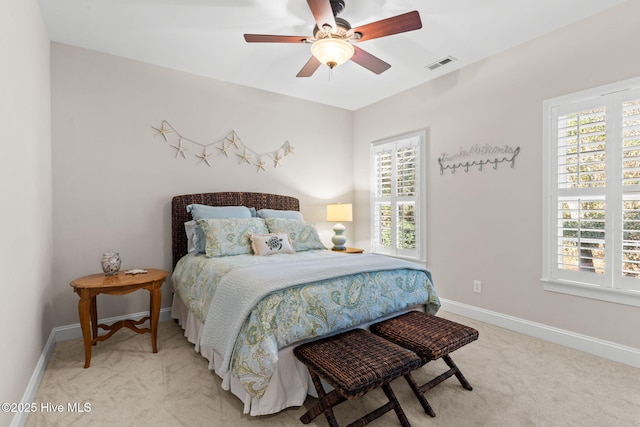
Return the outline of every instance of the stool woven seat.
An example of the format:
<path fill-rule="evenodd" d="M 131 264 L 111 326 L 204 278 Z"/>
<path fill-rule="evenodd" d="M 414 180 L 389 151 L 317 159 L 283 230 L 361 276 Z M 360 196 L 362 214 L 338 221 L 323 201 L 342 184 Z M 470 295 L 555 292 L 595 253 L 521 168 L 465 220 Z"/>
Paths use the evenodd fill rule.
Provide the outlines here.
<path fill-rule="evenodd" d="M 410 373 L 404 376 L 426 412 L 435 417 L 435 413 L 424 396 L 424 393 L 455 374 L 463 387 L 468 390 L 472 390 L 472 387 L 448 354 L 478 339 L 478 331 L 470 327 L 439 317 L 416 311 L 412 311 L 391 319 L 372 325 L 370 329 L 373 333 L 416 353 L 421 357 L 423 364 L 442 358 L 449 367 L 447 371 L 421 386 L 417 385 Z"/>
<path fill-rule="evenodd" d="M 307 366 L 319 398 L 319 402 L 300 418 L 305 425 L 324 412 L 330 426 L 338 427 L 332 408 L 348 399 L 355 399 L 378 387 L 382 388 L 389 402 L 350 424 L 362 426 L 393 409 L 403 427 L 410 425 L 389 384 L 393 380 L 409 373 L 423 364 L 420 357 L 414 353 L 362 329 L 355 329 L 337 335 L 301 345 L 294 349 L 295 356 Z M 331 392 L 326 393 L 322 385 L 320 377 L 334 388 Z"/>

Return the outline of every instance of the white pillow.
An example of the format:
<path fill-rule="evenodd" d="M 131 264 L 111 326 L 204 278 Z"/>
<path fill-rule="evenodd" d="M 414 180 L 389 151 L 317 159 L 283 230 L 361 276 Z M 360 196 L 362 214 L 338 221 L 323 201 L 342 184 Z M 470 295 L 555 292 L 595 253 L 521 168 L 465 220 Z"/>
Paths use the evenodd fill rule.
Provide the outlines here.
<path fill-rule="evenodd" d="M 292 247 L 291 241 L 287 233 L 275 233 L 271 234 L 255 234 L 251 235 L 251 246 L 255 255 L 264 256 L 282 253 L 290 254 L 295 253 Z"/>
<path fill-rule="evenodd" d="M 192 214 L 193 220 L 219 218 L 248 218 L 252 217 L 250 209 L 244 206 L 213 206 L 197 204 L 191 204 L 186 207 L 188 212 Z"/>
<path fill-rule="evenodd" d="M 187 248 L 189 253 L 195 251 L 198 243 L 198 235 L 196 232 L 196 221 L 192 220 L 184 223 L 185 231 L 187 238 Z"/>
<path fill-rule="evenodd" d="M 257 216 L 264 219 L 271 218 L 294 219 L 300 221 L 304 221 L 301 212 L 293 210 L 283 210 L 265 209 L 261 209 L 257 211 Z"/>

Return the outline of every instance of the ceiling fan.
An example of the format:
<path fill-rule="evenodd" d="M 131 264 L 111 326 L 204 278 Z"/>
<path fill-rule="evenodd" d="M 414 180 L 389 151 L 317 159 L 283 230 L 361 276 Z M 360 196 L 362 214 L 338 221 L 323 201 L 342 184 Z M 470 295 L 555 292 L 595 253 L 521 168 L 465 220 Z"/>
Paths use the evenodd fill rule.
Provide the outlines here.
<path fill-rule="evenodd" d="M 345 0 L 306 0 L 317 24 L 313 28 L 313 36 L 300 36 L 249 34 L 244 35 L 245 41 L 262 43 L 266 42 L 279 43 L 302 43 L 311 44 L 311 50 L 312 56 L 298 73 L 296 77 L 310 77 L 323 63 L 332 69 L 350 59 L 365 68 L 379 75 L 392 66 L 350 42 L 359 42 L 410 31 L 420 29 L 422 24 L 418 11 L 413 11 L 360 26 L 353 29 L 347 20 L 337 17 L 345 7 Z"/>

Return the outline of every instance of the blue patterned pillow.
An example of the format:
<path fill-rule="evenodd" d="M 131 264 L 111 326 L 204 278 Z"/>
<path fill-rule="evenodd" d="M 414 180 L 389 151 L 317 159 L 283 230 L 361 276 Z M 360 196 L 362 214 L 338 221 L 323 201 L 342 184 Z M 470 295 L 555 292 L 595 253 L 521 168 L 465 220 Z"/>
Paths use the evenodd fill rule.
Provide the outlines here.
<path fill-rule="evenodd" d="M 270 233 L 285 233 L 289 234 L 293 246 L 293 250 L 297 252 L 305 251 L 315 249 L 327 249 L 322 243 L 315 227 L 311 224 L 294 219 L 274 218 L 266 218 L 264 220 L 268 228 Z"/>
<path fill-rule="evenodd" d="M 221 218 L 249 218 L 253 216 L 250 209 L 244 206 L 213 206 L 198 204 L 191 204 L 186 207 L 187 212 L 191 213 L 193 220 Z M 205 253 L 205 239 L 204 234 L 200 226 L 196 222 L 191 242 L 189 242 L 189 232 L 187 232 L 188 240 L 188 245 L 193 242 L 193 247 L 198 255 Z"/>
<path fill-rule="evenodd" d="M 250 236 L 253 234 L 266 234 L 268 231 L 263 219 L 259 218 L 230 218 L 222 219 L 217 218 L 213 219 L 202 219 L 197 221 L 203 232 L 205 244 L 205 256 L 210 257 L 227 256 L 231 255 L 248 254 L 252 254 L 251 241 Z"/>

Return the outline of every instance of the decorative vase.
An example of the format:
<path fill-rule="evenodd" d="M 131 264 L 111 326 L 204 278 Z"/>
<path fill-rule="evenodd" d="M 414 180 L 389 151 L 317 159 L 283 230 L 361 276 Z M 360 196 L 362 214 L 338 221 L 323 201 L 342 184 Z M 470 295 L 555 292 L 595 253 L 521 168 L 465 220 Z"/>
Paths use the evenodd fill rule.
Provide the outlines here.
<path fill-rule="evenodd" d="M 121 263 L 121 260 L 118 252 L 109 252 L 103 254 L 101 262 L 102 268 L 105 274 L 105 275 L 109 276 L 116 275 L 119 271 Z"/>

